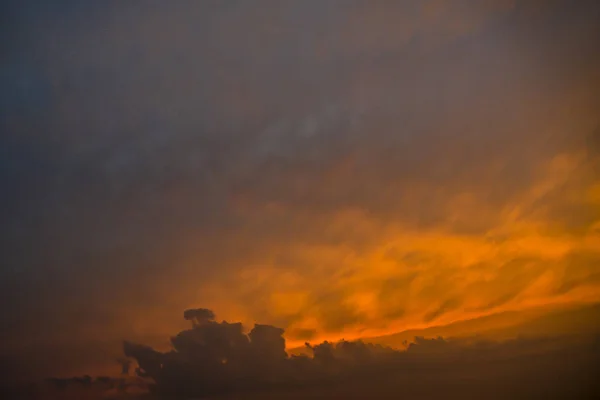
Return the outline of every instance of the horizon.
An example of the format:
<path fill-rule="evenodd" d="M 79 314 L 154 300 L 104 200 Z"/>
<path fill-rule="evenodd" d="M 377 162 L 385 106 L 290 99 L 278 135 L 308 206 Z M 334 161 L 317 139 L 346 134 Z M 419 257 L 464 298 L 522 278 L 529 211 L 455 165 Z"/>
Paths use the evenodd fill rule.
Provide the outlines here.
<path fill-rule="evenodd" d="M 593 378 L 593 371 L 600 363 L 600 303 L 580 307 L 571 307 L 536 313 L 537 317 L 552 320 L 552 314 L 571 316 L 579 311 L 592 311 L 592 329 L 581 327 L 551 334 L 547 331 L 531 333 L 518 328 L 509 335 L 500 337 L 483 334 L 444 336 L 412 329 L 412 339 L 403 341 L 400 347 L 366 340 L 306 343 L 304 352 L 293 352 L 286 348 L 282 329 L 257 323 L 251 331 L 243 330 L 240 323 L 223 321 L 219 322 L 214 313 L 206 309 L 185 310 L 184 319 L 192 324 L 171 339 L 171 348 L 163 352 L 146 345 L 123 341 L 122 373 L 97 376 L 88 374 L 66 378 L 55 377 L 0 386 L 1 393 L 11 399 L 105 399 L 109 398 L 146 400 L 203 398 L 212 399 L 274 396 L 278 398 L 297 398 L 301 396 L 357 396 L 356 389 L 348 389 L 348 383 L 358 384 L 363 396 L 387 397 L 399 389 L 397 379 L 410 387 L 415 399 L 437 398 L 443 389 L 427 390 L 425 386 L 413 385 L 414 374 L 425 374 L 425 378 L 443 387 L 448 385 L 447 379 L 460 380 L 470 377 L 464 384 L 450 386 L 454 397 L 476 398 L 495 387 L 497 398 L 538 398 L 552 392 L 556 398 L 588 398 L 600 390 Z M 521 380 L 538 379 L 542 376 L 556 380 L 552 385 L 524 387 Z M 494 377 L 498 370 L 490 375 L 489 366 L 506 370 L 502 379 L 508 379 L 508 389 L 499 387 Z M 561 361 L 564 356 L 576 362 L 577 369 L 573 370 Z M 382 391 L 372 384 L 383 379 L 383 385 L 395 384 Z M 531 364 L 537 368 L 523 368 L 523 364 Z M 477 385 L 467 383 L 476 376 Z M 198 365 L 188 363 L 196 356 Z M 533 322 L 530 318 L 520 321 L 525 324 Z M 131 365 L 138 365 L 132 374 Z M 540 357 L 545 361 L 538 366 Z"/>
<path fill-rule="evenodd" d="M 325 343 L 329 343 L 334 345 L 345 342 L 362 342 L 368 345 L 380 345 L 396 351 L 406 351 L 408 346 L 417 344 L 420 339 L 432 340 L 441 339 L 452 342 L 473 344 L 482 343 L 495 343 L 500 344 L 516 340 L 529 339 L 563 339 L 571 337 L 577 338 L 595 337 L 600 338 L 600 303 L 596 302 L 559 304 L 559 307 L 540 306 L 522 310 L 509 310 L 451 322 L 444 325 L 423 325 L 392 332 L 377 336 L 367 336 L 352 338 L 326 338 L 322 340 L 314 340 L 297 343 L 284 342 L 287 357 L 302 356 L 314 357 L 313 352 L 306 349 L 310 346 L 315 346 Z M 112 365 L 97 371 L 91 370 L 83 370 L 78 373 L 71 373 L 42 376 L 20 382 L 21 384 L 28 383 L 40 383 L 49 379 L 74 379 L 86 377 L 97 378 L 107 377 L 116 378 L 133 378 L 137 375 L 131 371 L 125 375 L 121 372 L 124 353 L 114 359 Z M 593 311 L 593 316 L 586 315 L 587 319 L 583 326 L 576 326 L 565 331 L 547 331 L 531 333 L 523 330 L 522 326 L 534 323 L 541 319 L 551 319 L 558 315 L 571 317 L 583 311 Z M 511 314 L 511 319 L 498 324 L 486 325 L 477 329 L 459 329 L 466 323 L 484 321 Z M 171 340 L 175 335 L 164 336 L 162 345 L 150 345 L 158 351 L 165 352 L 176 351 Z M 242 333 L 247 336 L 255 325 L 261 325 L 261 321 L 256 321 L 250 326 L 242 325 Z M 239 322 L 220 319 L 215 317 L 214 322 L 228 324 L 234 324 Z M 443 334 L 449 328 L 457 328 L 453 334 Z M 495 333 L 504 330 L 509 331 L 498 337 Z M 123 338 L 120 343 L 128 342 L 128 338 Z M 519 314 L 524 314 L 522 318 L 514 318 Z M 403 336 L 401 342 L 394 337 Z M 150 343 L 139 343 L 146 346 Z M 135 362 L 130 357 L 129 362 Z"/>

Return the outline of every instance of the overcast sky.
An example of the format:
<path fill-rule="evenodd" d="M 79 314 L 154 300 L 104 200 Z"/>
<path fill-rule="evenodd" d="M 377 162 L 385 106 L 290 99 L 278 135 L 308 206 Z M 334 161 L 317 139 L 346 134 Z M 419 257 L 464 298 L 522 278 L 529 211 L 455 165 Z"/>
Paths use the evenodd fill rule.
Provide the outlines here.
<path fill-rule="evenodd" d="M 359 337 L 440 324 L 509 309 L 522 309 L 541 304 L 600 300 L 600 2 L 589 0 L 382 1 L 377 0 L 135 1 L 27 1 L 2 1 L 0 83 L 0 234 L 2 247 L 0 269 L 2 359 L 43 375 L 48 368 L 78 371 L 109 360 L 123 338 L 165 339 L 179 327 L 183 309 L 208 306 L 221 318 L 269 323 L 286 328 L 288 343 Z"/>

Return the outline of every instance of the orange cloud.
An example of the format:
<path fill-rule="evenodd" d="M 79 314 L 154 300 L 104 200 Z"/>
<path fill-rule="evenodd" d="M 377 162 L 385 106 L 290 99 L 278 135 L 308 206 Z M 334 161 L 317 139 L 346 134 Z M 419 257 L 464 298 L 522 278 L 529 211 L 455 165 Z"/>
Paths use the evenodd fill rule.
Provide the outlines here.
<path fill-rule="evenodd" d="M 540 167 L 540 179 L 487 220 L 493 222 L 482 235 L 455 233 L 456 220 L 480 219 L 479 210 L 486 209 L 485 200 L 474 194 L 460 194 L 445 201 L 449 223 L 426 229 L 413 229 L 399 221 L 384 221 L 364 211 L 350 209 L 322 215 L 311 221 L 322 227 L 315 234 L 327 237 L 352 238 L 354 234 L 368 237 L 361 247 L 353 246 L 343 241 L 327 241 L 320 243 L 286 243 L 283 248 L 287 258 L 270 257 L 255 265 L 248 265 L 242 273 L 232 275 L 221 285 L 217 282 L 205 300 L 214 308 L 222 308 L 223 303 L 243 304 L 243 313 L 254 318 L 259 316 L 288 327 L 290 343 L 295 344 L 294 332 L 310 332 L 313 338 L 350 338 L 391 332 L 395 330 L 441 324 L 507 310 L 519 309 L 556 302 L 600 301 L 600 283 L 595 266 L 600 257 L 599 236 L 593 228 L 598 219 L 587 221 L 585 230 L 555 230 L 551 207 L 560 202 L 595 202 L 596 182 L 579 182 L 588 165 L 578 157 L 561 156 Z M 276 211 L 266 206 L 263 217 L 275 212 L 281 215 L 295 212 L 281 203 Z M 265 249 L 266 254 L 279 254 L 277 246 L 270 249 Z M 569 226 L 568 214 L 561 219 Z M 226 294 L 227 298 L 219 299 L 219 293 Z M 567 184 L 571 190 L 561 190 Z"/>

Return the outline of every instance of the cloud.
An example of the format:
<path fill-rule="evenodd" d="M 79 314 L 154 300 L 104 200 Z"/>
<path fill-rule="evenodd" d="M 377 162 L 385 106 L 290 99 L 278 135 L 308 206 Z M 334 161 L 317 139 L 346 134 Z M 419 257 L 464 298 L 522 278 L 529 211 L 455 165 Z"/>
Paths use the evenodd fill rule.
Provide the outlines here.
<path fill-rule="evenodd" d="M 28 356 L 25 365 L 42 366 L 39 354 L 66 354 L 59 370 L 69 371 L 105 360 L 91 351 L 87 360 L 63 349 L 74 340 L 85 354 L 95 342 L 117 343 L 122 336 L 153 339 L 180 327 L 179 311 L 199 303 L 221 310 L 226 319 L 282 325 L 295 341 L 348 338 L 452 321 L 533 304 L 599 299 L 593 263 L 568 257 L 598 249 L 598 116 L 598 6 L 596 2 L 462 1 L 391 2 L 317 1 L 246 3 L 86 5 L 9 5 L 10 21 L 1 28 L 11 40 L 2 48 L 7 60 L 0 71 L 2 113 L 0 147 L 2 245 L 1 291 L 12 308 L 0 315 L 0 329 L 7 338 L 0 354 Z"/>
<path fill-rule="evenodd" d="M 215 316 L 211 310 L 205 309 L 199 308 L 201 309 L 189 309 L 184 311 L 184 319 L 192 321 L 195 325 L 200 325 L 214 320 Z"/>
<path fill-rule="evenodd" d="M 304 329 L 300 328 L 292 331 L 287 335 L 292 338 L 298 340 L 305 340 L 309 341 L 315 337 L 317 333 L 315 329 Z"/>
<path fill-rule="evenodd" d="M 588 285 L 595 286 L 600 279 L 600 273 L 597 269 L 597 266 L 600 261 L 600 253 L 593 251 L 587 251 L 585 252 L 576 252 L 569 254 L 566 258 L 564 268 L 565 277 L 555 289 L 557 294 L 564 294 L 581 286 Z"/>
<path fill-rule="evenodd" d="M 531 365 L 535 357 L 544 357 L 544 362 L 535 372 L 518 369 L 529 375 L 554 373 L 556 368 L 563 368 L 557 362 L 559 355 L 566 351 L 576 354 L 576 369 L 583 368 L 598 357 L 597 349 L 589 353 L 594 347 L 594 338 L 586 337 L 522 338 L 501 342 L 473 342 L 466 340 L 431 339 L 417 337 L 402 351 L 358 341 L 324 342 L 317 345 L 305 344 L 312 356 L 288 356 L 285 351 L 284 330 L 268 325 L 257 325 L 245 336 L 240 325 L 210 320 L 182 332 L 173 338 L 173 350 L 165 353 L 158 352 L 149 347 L 125 342 L 124 349 L 126 355 L 135 359 L 139 365 L 138 375 L 153 379 L 153 391 L 165 395 L 197 396 L 230 392 L 237 396 L 243 396 L 247 393 L 267 391 L 281 391 L 282 395 L 316 389 L 321 394 L 341 385 L 370 382 L 383 376 L 396 376 L 411 369 L 425 381 L 434 382 L 451 373 L 449 369 L 475 373 L 484 384 L 481 388 L 487 390 L 498 373 L 494 368 L 509 370 L 518 364 Z M 519 395 L 545 390 L 538 381 L 529 387 L 518 385 L 510 389 Z M 576 386 L 577 391 L 590 389 L 590 382 L 582 383 L 580 377 L 576 382 L 589 386 Z M 413 382 L 409 385 L 415 389 L 423 384 Z M 354 394 L 366 395 L 368 391 Z M 461 390 L 460 386 L 451 391 Z"/>
<path fill-rule="evenodd" d="M 295 398 L 299 396 L 350 396 L 361 398 L 385 398 L 401 392 L 408 398 L 437 397 L 441 395 L 455 397 L 534 398 L 550 392 L 560 395 L 591 396 L 600 390 L 589 370 L 599 361 L 598 332 L 590 334 L 520 337 L 503 341 L 494 341 L 472 338 L 463 339 L 414 337 L 403 351 L 359 341 L 324 342 L 305 346 L 310 355 L 288 356 L 285 352 L 284 330 L 273 326 L 256 324 L 248 334 L 244 334 L 240 323 L 217 322 L 211 319 L 183 331 L 172 338 L 173 350 L 162 352 L 151 347 L 125 341 L 123 346 L 124 354 L 136 361 L 138 378 L 124 375 L 118 378 L 87 376 L 46 380 L 47 384 L 11 388 L 14 398 L 72 398 L 67 396 L 91 398 L 105 398 L 110 395 L 119 395 L 124 398 L 134 398 L 135 391 L 148 390 L 161 397 L 187 397 L 192 396 L 254 398 L 268 393 L 276 398 Z M 569 363 L 563 362 L 568 355 Z"/>
<path fill-rule="evenodd" d="M 359 398 L 386 398 L 401 391 L 406 398 L 438 397 L 442 394 L 449 397 L 536 398 L 552 392 L 560 397 L 572 395 L 578 398 L 597 395 L 600 389 L 592 372 L 600 357 L 598 330 L 578 331 L 566 327 L 562 334 L 548 335 L 538 330 L 536 334 L 497 341 L 477 337 L 453 338 L 416 336 L 400 350 L 360 341 L 323 342 L 315 345 L 305 344 L 306 355 L 288 355 L 285 351 L 284 329 L 257 323 L 249 333 L 245 334 L 241 323 L 216 322 L 212 310 L 196 308 L 202 316 L 211 316 L 200 323 L 196 322 L 173 337 L 171 350 L 160 351 L 146 345 L 125 341 L 123 345 L 124 356 L 137 365 L 136 376 L 130 376 L 126 370 L 119 376 L 77 376 L 69 378 L 50 378 L 42 382 L 0 387 L 3 398 L 11 399 L 134 398 L 149 391 L 162 398 L 200 396 L 209 398 L 227 396 L 243 399 L 260 397 L 266 394 L 276 398 L 351 396 Z M 583 315 L 598 314 L 598 305 L 584 309 L 573 310 L 542 317 L 551 323 L 577 324 Z"/>
<path fill-rule="evenodd" d="M 424 322 L 430 322 L 434 320 L 438 317 L 451 310 L 457 309 L 460 305 L 460 300 L 454 299 L 448 299 L 441 304 L 438 308 L 426 314 L 424 318 Z"/>
<path fill-rule="evenodd" d="M 304 380 L 314 380 L 329 379 L 326 371 L 334 372 L 340 367 L 345 368 L 344 364 L 336 365 L 338 360 L 343 363 L 354 363 L 363 364 L 378 353 L 393 353 L 392 349 L 387 350 L 380 346 L 369 346 L 362 343 L 352 343 L 344 342 L 333 345 L 326 342 L 313 348 L 309 347 L 314 354 L 314 358 L 298 357 L 288 358 L 285 348 L 284 330 L 268 325 L 256 324 L 248 334 L 244 334 L 240 323 L 217 322 L 211 319 L 194 325 L 192 329 L 182 331 L 172 339 L 173 350 L 164 354 L 149 347 L 128 342 L 124 343 L 124 354 L 136 360 L 139 366 L 138 376 L 151 378 L 154 382 L 156 391 L 164 395 L 175 394 L 190 396 L 213 394 L 224 392 L 241 392 L 260 389 L 264 387 L 293 385 L 297 383 L 305 384 Z"/>

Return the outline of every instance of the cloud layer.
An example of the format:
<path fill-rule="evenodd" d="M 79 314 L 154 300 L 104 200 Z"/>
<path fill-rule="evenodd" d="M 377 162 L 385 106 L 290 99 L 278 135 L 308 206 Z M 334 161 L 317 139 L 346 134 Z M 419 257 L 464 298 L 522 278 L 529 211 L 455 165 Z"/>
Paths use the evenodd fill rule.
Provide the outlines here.
<path fill-rule="evenodd" d="M 64 373 L 73 373 L 87 364 L 111 364 L 123 336 L 157 343 L 182 324 L 176 311 L 201 304 L 220 310 L 224 318 L 249 323 L 258 320 L 286 328 L 288 343 L 354 338 L 443 323 L 500 311 L 547 304 L 599 300 L 600 222 L 600 106 L 599 7 L 596 1 L 438 1 L 264 1 L 260 2 L 105 3 L 101 5 L 32 1 L 3 3 L 2 43 L 0 138 L 0 177 L 5 195 L 0 199 L 2 261 L 0 284 L 5 307 L 0 322 L 6 360 L 17 358 L 33 376 L 58 367 L 37 354 L 63 355 Z"/>
<path fill-rule="evenodd" d="M 201 316 L 191 327 L 171 338 L 172 350 L 162 352 L 145 345 L 124 341 L 123 352 L 136 361 L 136 377 L 128 376 L 127 371 L 119 378 L 85 376 L 66 379 L 50 379 L 43 384 L 14 387 L 7 399 L 92 399 L 109 398 L 136 399 L 135 392 L 150 392 L 151 399 L 190 398 L 226 398 L 247 399 L 262 398 L 285 399 L 321 397 L 334 398 L 389 398 L 401 395 L 405 398 L 509 398 L 591 398 L 599 393 L 600 387 L 594 378 L 594 368 L 600 360 L 599 336 L 597 330 L 588 335 L 522 337 L 501 342 L 478 339 L 454 339 L 415 337 L 405 344 L 403 351 L 357 341 L 325 342 L 315 345 L 305 344 L 309 355 L 288 356 L 285 351 L 284 329 L 258 324 L 246 335 L 241 323 L 215 322 L 213 313 L 205 309 L 192 309 L 185 312 L 184 317 L 194 314 Z"/>

